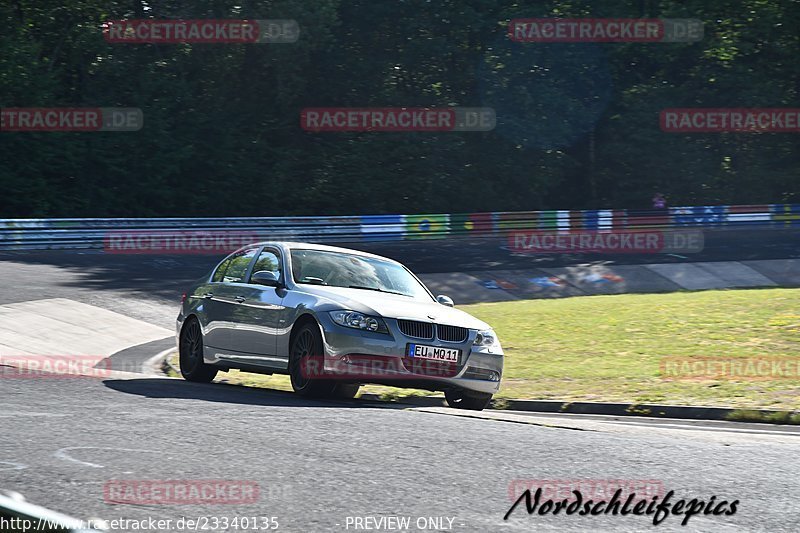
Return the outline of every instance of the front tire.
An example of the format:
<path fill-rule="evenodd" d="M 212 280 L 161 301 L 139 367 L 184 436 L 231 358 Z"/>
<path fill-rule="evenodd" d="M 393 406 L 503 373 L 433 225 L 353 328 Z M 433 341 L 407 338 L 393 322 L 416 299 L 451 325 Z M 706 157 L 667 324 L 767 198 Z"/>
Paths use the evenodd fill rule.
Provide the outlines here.
<path fill-rule="evenodd" d="M 333 392 L 333 396 L 339 399 L 354 399 L 361 385 L 357 384 L 338 383 L 335 387 Z"/>
<path fill-rule="evenodd" d="M 317 324 L 308 323 L 301 326 L 293 337 L 290 348 L 289 369 L 291 384 L 295 393 L 305 397 L 323 397 L 333 395 L 337 384 L 329 380 L 322 379 L 318 377 L 324 374 L 324 363 L 323 340 Z"/>
<path fill-rule="evenodd" d="M 209 383 L 217 376 L 218 369 L 205 363 L 203 357 L 203 340 L 202 331 L 199 322 L 196 318 L 190 318 L 184 326 L 181 332 L 179 348 L 179 360 L 180 372 L 187 381 Z"/>
<path fill-rule="evenodd" d="M 489 406 L 493 395 L 485 393 L 469 392 L 460 389 L 445 391 L 445 398 L 448 405 L 452 408 L 470 410 L 481 411 Z"/>

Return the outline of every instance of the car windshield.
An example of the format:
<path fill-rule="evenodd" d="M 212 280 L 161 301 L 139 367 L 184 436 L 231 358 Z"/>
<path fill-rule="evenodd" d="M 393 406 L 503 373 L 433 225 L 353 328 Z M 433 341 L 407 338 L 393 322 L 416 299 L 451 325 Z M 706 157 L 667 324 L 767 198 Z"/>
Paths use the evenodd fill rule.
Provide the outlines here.
<path fill-rule="evenodd" d="M 292 265 L 292 273 L 295 283 L 323 285 L 377 291 L 431 300 L 431 296 L 421 283 L 405 268 L 400 264 L 376 258 L 331 251 L 297 249 L 291 251 Z"/>

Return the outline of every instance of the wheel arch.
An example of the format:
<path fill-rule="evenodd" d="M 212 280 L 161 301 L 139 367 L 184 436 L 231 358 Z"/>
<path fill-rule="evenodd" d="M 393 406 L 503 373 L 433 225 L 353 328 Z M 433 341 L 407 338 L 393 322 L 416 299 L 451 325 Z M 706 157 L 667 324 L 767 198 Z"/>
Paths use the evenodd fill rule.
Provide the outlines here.
<path fill-rule="evenodd" d="M 293 323 L 289 337 L 289 350 L 290 350 L 295 337 L 300 328 L 308 324 L 312 324 L 317 327 L 323 340 L 323 345 L 325 342 L 325 337 L 324 332 L 316 317 L 311 312 L 305 312 L 298 316 L 298 318 Z"/>
<path fill-rule="evenodd" d="M 200 326 L 201 330 L 201 334 L 204 334 L 202 322 L 195 312 L 191 312 L 184 317 L 182 321 L 179 336 L 182 336 L 185 329 L 187 325 L 193 320 L 197 321 Z"/>

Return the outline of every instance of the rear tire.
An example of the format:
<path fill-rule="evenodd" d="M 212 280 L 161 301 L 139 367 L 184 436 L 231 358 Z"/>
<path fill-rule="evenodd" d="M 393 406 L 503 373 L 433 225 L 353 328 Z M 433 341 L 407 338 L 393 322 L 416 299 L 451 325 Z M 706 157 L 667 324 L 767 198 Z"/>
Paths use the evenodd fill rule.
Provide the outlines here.
<path fill-rule="evenodd" d="M 322 336 L 316 323 L 308 323 L 301 326 L 293 337 L 290 348 L 289 371 L 292 387 L 295 393 L 305 397 L 327 397 L 332 396 L 338 387 L 336 383 L 330 380 L 321 379 L 317 376 L 324 375 L 324 352 Z"/>
<path fill-rule="evenodd" d="M 470 410 L 480 411 L 488 407 L 492 399 L 492 394 L 472 392 L 468 392 L 462 389 L 445 391 L 445 398 L 448 405 L 452 408 Z"/>
<path fill-rule="evenodd" d="M 207 383 L 213 381 L 217 374 L 218 369 L 211 365 L 205 363 L 203 357 L 203 340 L 202 331 L 199 322 L 196 318 L 189 318 L 181 331 L 179 349 L 179 360 L 180 372 L 185 380 L 195 382 L 202 382 Z"/>

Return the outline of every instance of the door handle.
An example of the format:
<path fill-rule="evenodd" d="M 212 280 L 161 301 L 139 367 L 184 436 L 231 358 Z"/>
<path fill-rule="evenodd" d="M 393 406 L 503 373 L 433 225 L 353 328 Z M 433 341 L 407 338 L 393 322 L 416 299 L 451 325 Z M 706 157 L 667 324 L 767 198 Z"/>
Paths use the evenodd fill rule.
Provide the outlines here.
<path fill-rule="evenodd" d="M 245 297 L 241 296 L 237 296 L 234 298 L 237 303 L 243 303 L 246 299 Z"/>
<path fill-rule="evenodd" d="M 206 293 L 201 297 L 208 299 L 213 298 L 214 294 L 210 292 Z"/>

